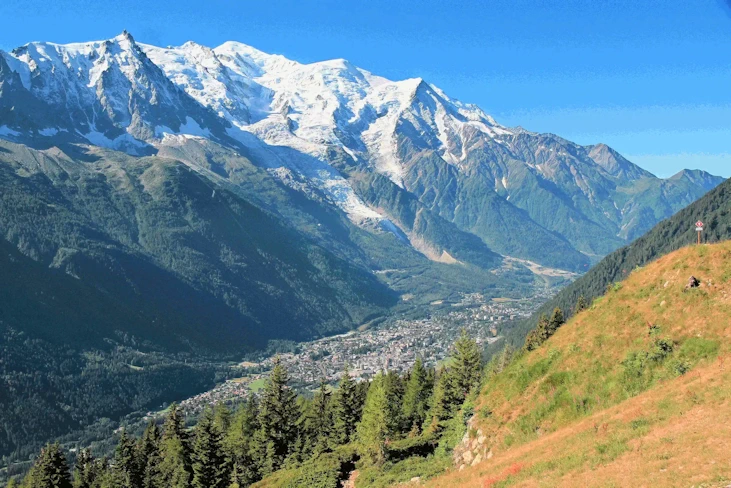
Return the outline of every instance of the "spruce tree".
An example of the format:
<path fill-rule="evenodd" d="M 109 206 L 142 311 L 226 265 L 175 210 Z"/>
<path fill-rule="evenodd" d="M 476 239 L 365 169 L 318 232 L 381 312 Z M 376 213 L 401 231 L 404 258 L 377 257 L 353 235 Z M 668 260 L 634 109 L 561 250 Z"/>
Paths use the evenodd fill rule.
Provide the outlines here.
<path fill-rule="evenodd" d="M 258 413 L 258 406 L 256 397 L 252 395 L 247 402 L 239 407 L 231 420 L 229 428 L 223 440 L 223 449 L 232 470 L 232 479 L 242 486 L 247 486 L 260 479 L 256 464 L 253 459 L 251 450 L 253 437 L 259 426 L 257 421 Z"/>
<path fill-rule="evenodd" d="M 65 457 L 58 444 L 49 444 L 44 447 L 39 455 L 30 471 L 24 484 L 31 488 L 72 488 L 71 478 L 68 465 Z"/>
<path fill-rule="evenodd" d="M 332 407 L 331 394 L 328 384 L 322 379 L 319 388 L 315 394 L 312 401 L 306 402 L 302 405 L 302 419 L 300 431 L 300 441 L 302 445 L 299 455 L 303 460 L 315 454 L 315 456 L 327 451 L 331 445 L 331 436 L 333 429 Z"/>
<path fill-rule="evenodd" d="M 330 444 L 330 438 L 333 428 L 332 405 L 332 394 L 326 381 L 322 379 L 320 386 L 313 399 L 311 406 L 311 413 L 309 429 L 312 432 L 311 437 L 314 441 L 314 446 L 313 451 L 315 455 L 325 452 Z"/>
<path fill-rule="evenodd" d="M 459 337 L 455 343 L 453 357 L 454 361 L 450 372 L 454 386 L 463 400 L 476 388 L 480 385 L 482 362 L 480 349 L 476 341 L 469 337 L 466 331 L 463 329 Z"/>
<path fill-rule="evenodd" d="M 122 488 L 138 488 L 141 483 L 140 469 L 134 440 L 129 437 L 123 429 L 116 449 L 112 469 L 112 473 L 115 486 Z"/>
<path fill-rule="evenodd" d="M 221 435 L 223 435 L 229 430 L 231 422 L 232 417 L 231 412 L 227 406 L 223 403 L 219 403 L 215 405 L 213 414 L 214 416 L 214 425 Z"/>
<path fill-rule="evenodd" d="M 351 442 L 360 416 L 360 402 L 357 385 L 350 376 L 348 367 L 346 366 L 340 381 L 339 387 L 333 396 L 332 403 L 333 430 L 331 436 L 331 442 L 333 446 L 343 445 Z"/>
<path fill-rule="evenodd" d="M 74 488 L 92 488 L 96 487 L 102 470 L 99 464 L 92 455 L 88 449 L 82 449 L 77 456 L 74 468 L 73 485 Z"/>
<path fill-rule="evenodd" d="M 176 404 L 172 404 L 165 422 L 160 448 L 161 461 L 159 465 L 161 484 L 166 488 L 186 488 L 190 487 L 191 470 L 187 435 L 184 429 L 184 423 L 182 415 Z"/>
<path fill-rule="evenodd" d="M 462 404 L 464 399 L 456 385 L 456 381 L 453 380 L 453 375 L 451 371 L 445 368 L 438 373 L 430 402 L 430 408 L 428 416 L 429 422 L 427 429 L 431 432 L 439 431 L 442 427 L 444 422 L 452 417 L 458 406 Z"/>
<path fill-rule="evenodd" d="M 259 428 L 254 436 L 254 444 L 252 450 L 255 454 L 261 474 L 266 475 L 278 470 L 282 465 L 297 437 L 296 422 L 299 416 L 296 395 L 288 385 L 289 378 L 286 370 L 277 357 L 268 382 L 262 394 L 259 409 Z"/>
<path fill-rule="evenodd" d="M 214 423 L 214 415 L 210 408 L 206 408 L 199 419 L 195 429 L 192 453 L 192 467 L 193 473 L 192 488 L 226 488 L 229 477 L 225 469 L 225 460 L 221 445 L 222 435 Z"/>
<path fill-rule="evenodd" d="M 411 370 L 406 384 L 402 407 L 402 415 L 405 429 L 412 430 L 415 426 L 417 431 L 421 429 L 426 417 L 427 411 L 427 404 L 431 391 L 427 371 L 424 367 L 421 358 L 418 357 Z"/>
<path fill-rule="evenodd" d="M 547 329 L 547 335 L 546 339 L 550 338 L 565 322 L 564 316 L 562 310 L 559 308 L 555 308 L 548 322 Z"/>
<path fill-rule="evenodd" d="M 404 385 L 400 375 L 393 371 L 390 371 L 384 377 L 384 387 L 387 405 L 386 414 L 387 436 L 387 440 L 392 440 L 400 437 L 403 422 L 401 414 L 404 391 Z"/>
<path fill-rule="evenodd" d="M 527 335 L 524 347 L 525 351 L 531 351 L 537 349 L 548 338 L 549 318 L 544 314 L 542 314 L 535 329 L 534 329 Z"/>
<path fill-rule="evenodd" d="M 227 406 L 223 403 L 219 403 L 215 405 L 213 412 L 213 424 L 219 435 L 221 446 L 221 451 L 224 457 L 222 469 L 224 476 L 228 479 L 231 477 L 232 463 L 230 456 L 228 456 L 224 446 L 224 440 L 231 426 L 232 416 L 231 412 Z"/>
<path fill-rule="evenodd" d="M 362 456 L 374 464 L 382 464 L 385 460 L 385 448 L 388 432 L 387 417 L 388 405 L 385 384 L 385 376 L 379 373 L 373 380 L 370 385 L 363 410 L 362 418 L 357 427 L 357 440 Z"/>
<path fill-rule="evenodd" d="M 140 468 L 141 488 L 163 488 L 161 480 L 160 466 L 161 460 L 160 452 L 161 436 L 160 430 L 154 421 L 150 421 L 146 429 L 137 444 L 137 455 Z"/>

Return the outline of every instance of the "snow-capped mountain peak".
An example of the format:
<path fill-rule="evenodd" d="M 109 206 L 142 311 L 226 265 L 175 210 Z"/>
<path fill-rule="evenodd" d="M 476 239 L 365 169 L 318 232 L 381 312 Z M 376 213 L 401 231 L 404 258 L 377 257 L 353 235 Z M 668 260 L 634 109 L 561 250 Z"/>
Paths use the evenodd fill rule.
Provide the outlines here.
<path fill-rule="evenodd" d="M 137 42 L 128 32 L 108 40 L 64 45 L 36 41 L 7 53 L 0 51 L 0 137 L 20 142 L 40 140 L 45 145 L 80 142 L 117 149 L 136 155 L 160 152 L 185 160 L 190 166 L 214 178 L 227 178 L 227 173 L 210 169 L 206 151 L 232 151 L 248 158 L 284 184 L 337 206 L 355 223 L 393 229 L 392 221 L 423 252 L 440 260 L 447 247 L 428 244 L 423 235 L 441 227 L 443 218 L 503 253 L 520 248 L 521 256 L 531 260 L 545 251 L 541 248 L 527 250 L 493 239 L 508 221 L 522 221 L 530 235 L 541 235 L 559 249 L 570 250 L 569 241 L 588 254 L 599 255 L 655 222 L 641 214 L 644 208 L 616 191 L 640 180 L 658 180 L 605 145 L 581 146 L 553 135 L 502 126 L 476 105 L 460 102 L 421 78 L 390 81 L 340 58 L 304 64 L 233 41 L 211 48 L 190 41 L 178 47 L 158 47 Z M 677 193 L 692 196 L 702 179 L 693 175 L 675 179 L 672 184 L 693 186 Z M 588 243 L 575 229 L 592 228 L 597 238 Z M 576 263 L 584 258 L 578 254 L 561 254 Z M 379 192 L 369 193 L 368 184 L 379 183 Z M 484 208 L 494 210 L 494 217 L 484 215 Z M 718 181 L 710 177 L 702 190 Z M 202 143 L 204 153 L 190 146 Z"/>

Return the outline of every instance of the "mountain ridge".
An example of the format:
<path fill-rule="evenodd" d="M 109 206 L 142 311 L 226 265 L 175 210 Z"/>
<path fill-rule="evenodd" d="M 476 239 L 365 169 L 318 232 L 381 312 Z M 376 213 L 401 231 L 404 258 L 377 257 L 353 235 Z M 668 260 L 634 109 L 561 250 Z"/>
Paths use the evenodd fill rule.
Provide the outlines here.
<path fill-rule="evenodd" d="M 491 251 L 576 271 L 585 271 L 591 262 L 626 243 L 703 194 L 722 179 L 704 173 L 662 180 L 637 167 L 606 145 L 580 146 L 557 136 L 504 127 L 477 106 L 455 100 L 421 78 L 393 82 L 339 59 L 303 64 L 231 40 L 211 49 L 190 41 L 181 46 L 162 48 L 138 42 L 126 31 L 112 40 L 70 44 L 30 43 L 0 56 L 0 111 L 3 103 L 20 107 L 0 117 L 0 136 L 18 142 L 44 146 L 67 142 L 101 145 L 136 155 L 150 154 L 200 138 L 238 151 L 285 183 L 296 177 L 304 191 L 318 191 L 357 225 L 399 226 L 367 201 L 356 181 L 364 175 L 382 175 L 414 196 L 434 214 L 456 225 L 458 230 L 478 236 Z M 472 199 L 476 192 L 492 191 L 495 219 L 473 204 L 467 213 L 459 202 Z M 522 235 L 534 235 L 543 245 L 534 247 L 521 245 Z M 436 249 L 436 255 L 454 252 L 430 241 L 427 247 Z M 517 239 L 505 241 L 507 227 L 516 229 Z M 511 215 L 510 225 L 501 222 L 500 214 Z M 45 127 L 43 120 L 58 121 L 57 127 Z M 434 179 L 441 173 L 450 173 L 449 178 Z M 65 113 L 74 114 L 76 128 Z M 577 232 L 577 223 L 587 230 Z M 399 228 L 407 236 L 412 230 Z"/>

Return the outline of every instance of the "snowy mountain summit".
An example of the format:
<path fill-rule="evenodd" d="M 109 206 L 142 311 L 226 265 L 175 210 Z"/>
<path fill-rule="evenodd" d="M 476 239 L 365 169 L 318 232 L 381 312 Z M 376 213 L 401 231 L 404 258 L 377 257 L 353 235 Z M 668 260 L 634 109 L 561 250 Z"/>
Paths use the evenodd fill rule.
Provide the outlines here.
<path fill-rule="evenodd" d="M 230 180 L 232 168 L 213 170 L 204 154 L 224 149 L 249 159 L 285 185 L 334 205 L 357 225 L 391 231 L 430 258 L 447 262 L 471 262 L 461 245 L 434 229 L 444 225 L 474 237 L 495 251 L 568 269 L 583 270 L 590 261 L 615 249 L 721 182 L 709 175 L 661 180 L 637 167 L 607 146 L 580 146 L 553 135 L 503 127 L 477 106 L 461 103 L 420 78 L 393 82 L 357 67 L 342 59 L 303 64 L 232 41 L 211 49 L 192 42 L 165 48 L 139 43 L 126 31 L 106 41 L 61 45 L 36 41 L 0 55 L 0 137 L 41 147 L 70 143 L 90 144 L 141 156 L 150 154 L 173 155 L 215 179 Z M 513 237 L 501 238 L 509 228 Z"/>

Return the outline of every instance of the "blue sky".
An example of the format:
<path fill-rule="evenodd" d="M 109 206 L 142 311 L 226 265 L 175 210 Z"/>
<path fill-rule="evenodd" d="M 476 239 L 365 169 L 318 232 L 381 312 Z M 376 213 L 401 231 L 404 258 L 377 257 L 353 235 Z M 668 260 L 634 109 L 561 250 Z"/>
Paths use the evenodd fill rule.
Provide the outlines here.
<path fill-rule="evenodd" d="M 303 62 L 343 57 L 366 69 L 393 79 L 420 77 L 443 88 L 450 96 L 480 105 L 502 124 L 557 134 L 583 144 L 605 142 L 657 175 L 668 176 L 685 167 L 704 169 L 723 176 L 731 176 L 731 9 L 727 0 L 652 0 L 472 1 L 423 0 L 407 2 L 377 0 L 361 1 L 243 1 L 229 0 L 123 1 L 1 0 L 0 49 L 9 49 L 33 40 L 69 42 L 109 38 L 127 28 L 139 41 L 160 45 L 178 45 L 190 39 L 211 47 L 232 39 Z"/>

